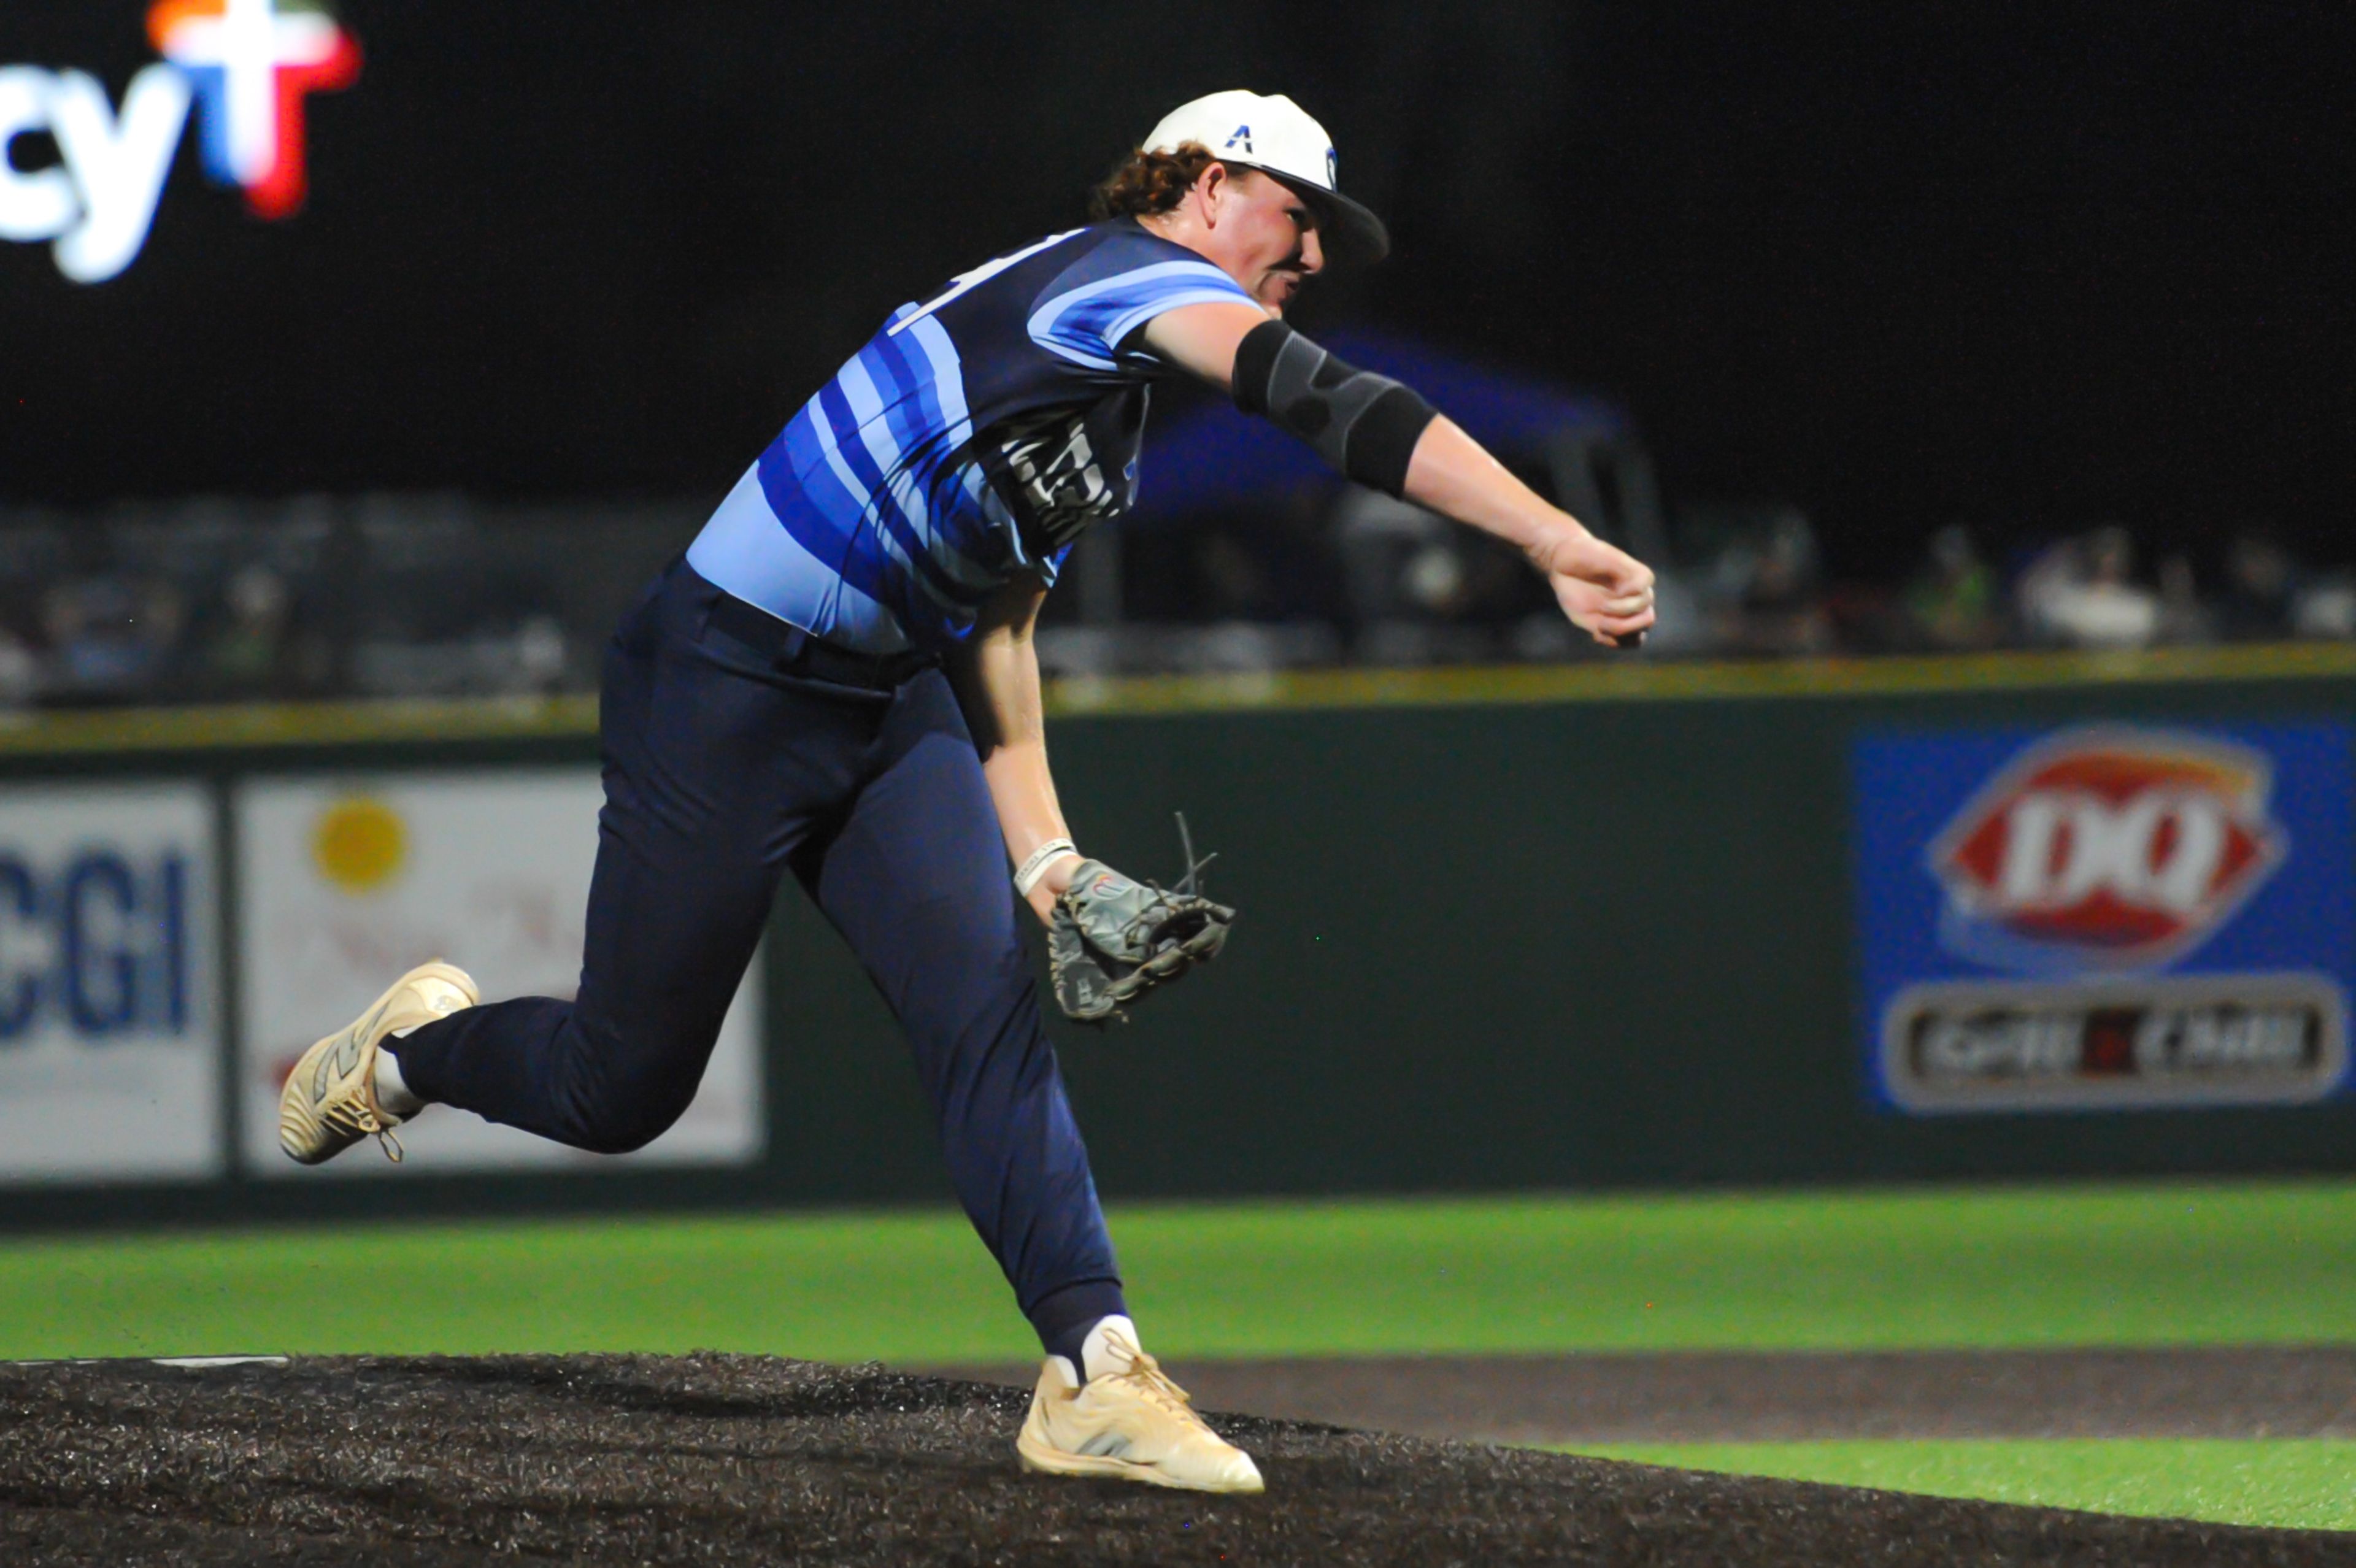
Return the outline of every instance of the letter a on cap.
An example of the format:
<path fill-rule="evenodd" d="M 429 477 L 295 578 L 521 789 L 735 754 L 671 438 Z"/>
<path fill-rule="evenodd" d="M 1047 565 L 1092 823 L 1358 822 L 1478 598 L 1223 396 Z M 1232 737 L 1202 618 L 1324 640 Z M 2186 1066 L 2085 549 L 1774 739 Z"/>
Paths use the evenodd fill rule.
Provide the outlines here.
<path fill-rule="evenodd" d="M 1316 216 L 1329 262 L 1356 266 L 1379 260 L 1388 250 L 1388 237 L 1380 221 L 1368 208 L 1338 192 L 1333 140 L 1320 125 L 1288 97 L 1230 89 L 1194 100 L 1167 113 L 1139 146 L 1145 153 L 1173 153 L 1189 143 L 1221 150 L 1222 158 L 1270 175 L 1291 187 Z"/>

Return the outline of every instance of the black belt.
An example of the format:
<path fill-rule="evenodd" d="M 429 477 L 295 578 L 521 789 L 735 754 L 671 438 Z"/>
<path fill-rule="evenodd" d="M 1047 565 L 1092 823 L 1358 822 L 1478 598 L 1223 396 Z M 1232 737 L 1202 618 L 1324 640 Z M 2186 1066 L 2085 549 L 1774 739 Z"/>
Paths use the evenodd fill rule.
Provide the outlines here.
<path fill-rule="evenodd" d="M 938 663 L 937 656 L 914 651 L 873 656 L 831 644 L 722 591 L 716 591 L 707 622 L 736 640 L 769 655 L 778 673 L 869 690 L 888 691 Z"/>

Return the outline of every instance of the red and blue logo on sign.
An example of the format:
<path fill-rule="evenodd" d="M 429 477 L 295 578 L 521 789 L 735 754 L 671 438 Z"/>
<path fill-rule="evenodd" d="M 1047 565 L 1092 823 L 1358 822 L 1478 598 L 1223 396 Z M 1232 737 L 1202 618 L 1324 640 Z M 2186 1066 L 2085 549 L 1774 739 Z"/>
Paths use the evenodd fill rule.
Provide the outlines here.
<path fill-rule="evenodd" d="M 2356 979 L 2356 734 L 2344 723 L 2147 727 L 2104 723 L 2049 731 L 1889 732 L 1861 736 L 1852 747 L 1860 1018 L 1880 1100 L 1913 1112 L 2303 1103 L 2346 1087 L 2348 998 Z"/>
<path fill-rule="evenodd" d="M 208 174 L 216 183 L 243 187 L 251 210 L 265 219 L 284 219 L 301 209 L 306 191 L 305 105 L 308 94 L 348 88 L 358 78 L 362 59 L 357 43 L 323 4 L 311 0 L 159 0 L 148 16 L 149 35 L 159 54 L 187 75 L 201 109 L 203 161 Z"/>
<path fill-rule="evenodd" d="M 2032 747 L 1989 781 L 1943 829 L 1928 849 L 1928 868 L 1945 891 L 1948 942 L 1969 956 L 2015 957 L 2023 968 L 2074 960 L 2104 967 L 2144 966 L 2198 946 L 2270 877 L 2286 852 L 2286 833 L 2269 813 L 2273 769 L 2265 752 L 2197 735 L 2122 730 L 2076 731 Z"/>

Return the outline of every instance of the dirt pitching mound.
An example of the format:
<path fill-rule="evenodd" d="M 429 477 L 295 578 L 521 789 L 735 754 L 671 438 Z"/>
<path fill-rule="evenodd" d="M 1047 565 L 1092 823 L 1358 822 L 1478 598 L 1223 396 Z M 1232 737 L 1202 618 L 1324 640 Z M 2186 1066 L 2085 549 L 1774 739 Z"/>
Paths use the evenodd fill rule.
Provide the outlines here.
<path fill-rule="evenodd" d="M 2140 1520 L 1697 1474 L 1250 1418 L 1215 1416 L 1214 1424 L 1258 1456 L 1269 1488 L 1264 1497 L 1219 1499 L 1124 1484 L 1022 1476 L 1010 1446 L 1025 1395 L 1001 1387 L 771 1359 L 700 1356 L 389 1360 L 327 1359 L 200 1369 L 122 1361 L 0 1367 L 0 1562 L 53 1563 L 451 1563 L 541 1559 L 583 1563 L 1237 1563 L 1367 1564 L 2072 1563 L 2192 1565 L 2348 1563 L 2349 1537 Z"/>
<path fill-rule="evenodd" d="M 2326 1346 L 1899 1351 L 1710 1351 L 1310 1359 L 1184 1362 L 1174 1371 L 1205 1408 L 1248 1408 L 1264 1416 L 1462 1441 L 1573 1445 L 1627 1443 L 1767 1442 L 1825 1439 L 2356 1437 L 2356 1348 Z M 1030 1386 L 1035 1364 L 912 1368 L 950 1378 Z"/>

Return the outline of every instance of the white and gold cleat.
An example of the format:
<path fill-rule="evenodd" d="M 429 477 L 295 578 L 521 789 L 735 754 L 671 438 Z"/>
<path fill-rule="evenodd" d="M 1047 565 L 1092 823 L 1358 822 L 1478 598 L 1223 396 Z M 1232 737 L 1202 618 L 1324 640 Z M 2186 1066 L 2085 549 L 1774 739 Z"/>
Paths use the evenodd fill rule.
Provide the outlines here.
<path fill-rule="evenodd" d="M 1025 1471 L 1120 1478 L 1169 1488 L 1227 1493 L 1259 1493 L 1265 1486 L 1251 1456 L 1218 1437 L 1193 1410 L 1189 1397 L 1132 1341 L 1116 1332 L 1108 1337 L 1109 1358 L 1122 1367 L 1077 1384 L 1064 1356 L 1047 1356 L 1016 1446 Z"/>
<path fill-rule="evenodd" d="M 303 1165 L 318 1165 L 369 1135 L 377 1136 L 390 1159 L 401 1160 L 401 1147 L 391 1129 L 405 1118 L 383 1109 L 375 1089 L 380 1043 L 394 1032 L 423 1025 L 478 1003 L 478 988 L 466 972 L 437 960 L 407 972 L 348 1028 L 318 1041 L 299 1058 L 281 1092 L 280 1142 L 288 1156 Z"/>

